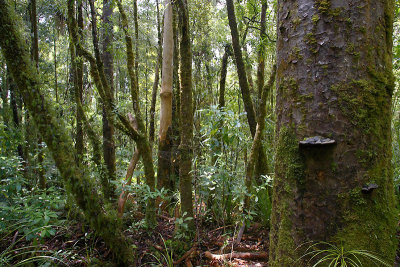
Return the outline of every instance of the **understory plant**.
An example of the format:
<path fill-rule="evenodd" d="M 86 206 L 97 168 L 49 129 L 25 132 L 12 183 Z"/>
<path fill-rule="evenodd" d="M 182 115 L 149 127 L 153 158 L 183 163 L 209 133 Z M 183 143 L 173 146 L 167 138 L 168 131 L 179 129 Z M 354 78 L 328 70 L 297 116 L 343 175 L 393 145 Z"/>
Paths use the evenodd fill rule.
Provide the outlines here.
<path fill-rule="evenodd" d="M 372 252 L 366 250 L 352 249 L 347 249 L 342 245 L 339 246 L 331 243 L 325 242 L 317 242 L 310 245 L 306 250 L 304 254 L 297 261 L 304 259 L 308 259 L 307 266 L 318 267 L 316 266 L 343 267 L 360 267 L 364 266 L 363 263 L 368 262 L 370 267 L 373 264 L 377 266 L 385 266 L 389 267 L 392 266 L 385 262 Z"/>

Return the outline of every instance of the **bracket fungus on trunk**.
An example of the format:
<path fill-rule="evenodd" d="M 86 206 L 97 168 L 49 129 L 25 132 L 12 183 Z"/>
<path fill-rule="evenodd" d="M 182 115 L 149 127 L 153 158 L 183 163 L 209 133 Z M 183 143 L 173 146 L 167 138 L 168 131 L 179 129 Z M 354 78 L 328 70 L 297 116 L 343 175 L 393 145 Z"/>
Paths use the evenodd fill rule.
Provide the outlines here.
<path fill-rule="evenodd" d="M 299 141 L 299 147 L 302 148 L 309 147 L 307 148 L 319 147 L 330 146 L 336 144 L 336 141 L 332 139 L 326 138 L 319 136 L 313 136 L 315 137 L 310 137 L 302 141 Z"/>
<path fill-rule="evenodd" d="M 373 184 L 366 184 L 362 186 L 362 190 L 361 188 L 362 193 L 367 194 L 372 193 L 373 190 L 378 188 L 379 186 L 377 184 L 371 183 Z"/>

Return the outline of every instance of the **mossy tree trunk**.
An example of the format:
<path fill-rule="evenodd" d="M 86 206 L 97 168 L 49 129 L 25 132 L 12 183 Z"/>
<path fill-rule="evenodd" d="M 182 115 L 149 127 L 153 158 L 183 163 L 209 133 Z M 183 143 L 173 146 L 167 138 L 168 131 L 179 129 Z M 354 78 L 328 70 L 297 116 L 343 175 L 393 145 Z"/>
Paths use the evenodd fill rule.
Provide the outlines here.
<path fill-rule="evenodd" d="M 189 217 L 193 218 L 193 207 L 192 184 L 192 164 L 193 142 L 193 121 L 192 76 L 192 58 L 188 11 L 187 2 L 183 0 L 178 0 L 177 4 L 179 8 L 179 13 L 181 21 L 180 63 L 181 99 L 181 111 L 180 126 L 181 142 L 179 146 L 180 166 L 180 184 L 181 210 L 181 214 L 185 217 Z M 194 221 L 190 219 L 189 224 L 189 230 L 194 230 Z"/>
<path fill-rule="evenodd" d="M 267 98 L 268 94 L 272 87 L 275 81 L 276 67 L 277 66 L 273 66 L 272 72 L 270 78 L 268 82 L 261 91 L 261 95 L 259 107 L 259 113 L 257 119 L 256 135 L 254 136 L 248 161 L 246 165 L 246 176 L 245 183 L 246 187 L 249 192 L 251 191 L 252 184 L 256 163 L 257 158 L 258 160 L 257 153 L 262 145 L 262 136 L 265 125 L 266 108 Z M 244 207 L 247 212 L 250 208 L 250 196 L 246 195 L 245 200 Z"/>
<path fill-rule="evenodd" d="M 181 104 L 180 95 L 180 90 L 179 67 L 179 40 L 178 35 L 179 31 L 178 26 L 177 6 L 173 4 L 173 27 L 174 49 L 174 59 L 173 82 L 173 92 L 172 115 L 172 142 L 171 161 L 172 165 L 171 174 L 171 186 L 175 191 L 176 185 L 179 180 L 179 170 L 178 149 L 180 142 L 180 108 Z"/>
<path fill-rule="evenodd" d="M 113 55 L 113 47 L 112 43 L 113 35 L 113 28 L 112 15 L 113 9 L 111 0 L 103 0 L 103 32 L 102 36 L 103 48 L 102 58 L 105 72 L 111 92 L 112 100 L 114 103 L 114 83 L 113 74 L 114 70 Z M 115 145 L 114 138 L 114 125 L 109 122 L 107 116 L 105 108 L 103 106 L 103 148 L 104 162 L 106 166 L 108 174 L 108 181 L 104 186 L 106 190 L 105 193 L 105 197 L 114 199 L 116 197 L 115 192 L 115 186 L 112 186 L 111 181 L 116 179 Z"/>
<path fill-rule="evenodd" d="M 146 135 L 146 131 L 139 103 L 139 92 L 136 86 L 136 78 L 134 68 L 135 56 L 134 58 L 132 38 L 129 33 L 128 20 L 121 2 L 117 0 L 117 5 L 121 15 L 123 29 L 125 36 L 128 72 L 130 81 L 130 89 L 133 108 L 137 125 L 137 130 L 132 127 L 129 122 L 127 123 L 125 118 L 121 116 L 118 116 L 121 121 L 128 130 L 128 134 L 134 139 L 140 152 L 144 168 L 144 172 L 146 177 L 146 184 L 149 188 L 151 193 L 155 191 L 155 176 L 151 145 Z M 146 208 L 146 222 L 149 228 L 155 227 L 156 223 L 156 216 L 155 199 L 151 198 L 148 198 Z"/>
<path fill-rule="evenodd" d="M 79 52 L 74 49 L 75 53 L 71 54 L 71 58 L 74 62 L 76 68 L 73 73 L 74 85 L 74 93 L 76 106 L 76 134 L 75 141 L 76 157 L 76 161 L 78 165 L 82 163 L 84 156 L 84 141 L 83 122 L 83 118 L 82 112 L 79 111 L 79 107 L 83 102 L 83 61 Z M 83 39 L 83 29 L 84 25 L 83 18 L 83 5 L 81 0 L 77 5 L 78 13 L 78 26 L 80 38 Z"/>
<path fill-rule="evenodd" d="M 39 42 L 38 33 L 37 20 L 38 22 L 37 13 L 37 4 L 36 0 L 31 0 L 29 5 L 30 9 L 31 35 L 31 57 L 35 64 L 37 72 L 39 72 Z M 38 167 L 37 172 L 38 176 L 39 188 L 44 189 L 46 188 L 46 184 L 45 171 L 43 166 L 44 156 L 44 149 L 42 146 L 42 139 L 40 133 L 37 138 L 37 144 L 38 152 L 37 150 Z"/>
<path fill-rule="evenodd" d="M 41 91 L 39 76 L 32 61 L 30 59 L 26 48 L 25 41 L 19 29 L 21 21 L 17 19 L 14 11 L 9 0 L 0 0 L 0 45 L 3 53 L 17 86 L 18 91 L 22 96 L 31 115 L 39 131 L 51 152 L 56 165 L 60 172 L 68 191 L 72 193 L 78 206 L 82 209 L 91 225 L 110 247 L 121 265 L 126 266 L 132 266 L 132 252 L 120 230 L 120 223 L 116 218 L 115 212 L 111 213 L 105 210 L 101 203 L 103 203 L 101 196 L 96 193 L 95 187 L 86 171 L 76 165 L 74 156 L 73 141 L 65 129 L 67 128 L 63 120 L 58 118 L 55 114 L 54 108 L 51 103 Z"/>
<path fill-rule="evenodd" d="M 392 71 L 392 42 L 393 0 L 364 1 L 318 0 L 292 1 L 278 0 L 277 78 L 277 143 L 270 244 L 270 266 L 291 266 L 301 256 L 309 241 L 326 241 L 335 243 L 345 249 L 365 249 L 375 254 L 393 265 L 397 245 L 396 234 L 396 215 L 391 163 L 391 98 L 394 87 Z M 298 142 L 312 136 L 320 136 L 336 140 L 336 145 L 301 147 Z M 362 190 L 363 185 L 377 184 L 378 189 Z M 305 262 L 297 261 L 296 266 L 306 266 Z M 302 244 L 304 249 L 295 249 Z M 370 262 L 363 266 L 373 266 Z"/>

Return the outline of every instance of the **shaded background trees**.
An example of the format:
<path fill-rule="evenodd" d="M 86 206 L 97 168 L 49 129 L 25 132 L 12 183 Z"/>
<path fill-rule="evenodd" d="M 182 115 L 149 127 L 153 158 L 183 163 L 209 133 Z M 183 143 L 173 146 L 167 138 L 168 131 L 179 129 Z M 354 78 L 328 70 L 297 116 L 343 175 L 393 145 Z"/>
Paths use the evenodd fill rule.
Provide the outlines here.
<path fill-rule="evenodd" d="M 275 114 L 275 88 L 267 85 L 275 62 L 276 26 L 277 3 L 273 0 L 219 1 L 197 0 L 172 2 L 173 65 L 166 68 L 173 73 L 169 103 L 171 113 L 167 158 L 162 141 L 154 135 L 159 132 L 161 121 L 161 77 L 167 73 L 161 68 L 166 54 L 162 50 L 163 23 L 166 6 L 164 1 L 106 1 L 96 0 L 68 1 L 72 7 L 68 15 L 66 1 L 36 0 L 37 50 L 35 44 L 35 30 L 32 9 L 34 1 L 10 1 L 12 9 L 24 20 L 18 24 L 29 56 L 38 52 L 38 57 L 31 60 L 38 67 L 40 91 L 52 114 L 46 125 L 60 123 L 57 127 L 43 127 L 40 131 L 45 142 L 52 132 L 59 139 L 59 130 L 68 142 L 58 146 L 42 143 L 28 107 L 35 104 L 22 100 L 21 90 L 25 89 L 14 82 L 7 62 L 17 58 L 0 56 L 1 117 L 0 122 L 0 162 L 1 192 L 0 227 L 9 226 L 23 217 L 33 218 L 27 227 L 16 227 L 18 237 L 24 229 L 33 229 L 33 236 L 44 242 L 61 233 L 56 226 L 64 223 L 73 230 L 72 217 L 84 225 L 82 215 L 87 208 L 86 219 L 114 252 L 97 257 L 105 260 L 126 262 L 132 259 L 120 251 L 134 251 L 124 241 L 131 241 L 138 247 L 137 256 L 151 246 L 142 242 L 146 239 L 156 243 L 161 241 L 154 233 L 160 232 L 176 253 L 175 261 L 189 249 L 183 240 L 190 240 L 204 246 L 204 232 L 219 227 L 229 235 L 229 241 L 238 240 L 236 226 L 247 225 L 244 237 L 261 222 L 263 231 L 270 229 L 271 193 L 275 165 L 275 122 L 282 119 L 287 110 Z M 393 160 L 396 191 L 399 183 L 398 92 L 394 89 L 393 122 Z M 61 160 L 78 172 L 80 193 L 71 194 L 74 190 L 69 189 L 67 176 L 60 166 Z M 396 4 L 393 65 L 396 78 L 399 74 L 398 3 Z M 321 27 L 325 14 L 324 1 L 315 1 L 321 13 L 311 18 L 310 26 Z M 298 64 L 308 59 L 294 45 L 287 55 Z M 120 235 L 113 239 L 106 234 L 109 229 L 125 231 L 127 239 Z M 362 58 L 357 56 L 356 46 L 348 45 L 347 52 L 360 64 Z M 319 48 L 311 34 L 305 42 L 311 50 Z M 301 29 L 302 23 L 293 18 L 289 30 Z M 150 261 L 149 256 L 135 258 L 137 264 Z M 118 211 L 121 219 L 116 219 L 117 199 L 120 195 Z M 278 63 L 278 81 L 283 80 Z M 96 216 L 100 216 L 104 222 L 97 225 Z M 300 103 L 308 106 L 311 96 Z M 358 23 L 354 24 L 362 34 L 363 29 Z M 257 136 L 257 125 L 264 129 Z M 341 17 L 332 11 L 326 16 L 332 16 Z M 62 256 L 65 261 L 72 261 L 70 256 Z M 385 124 L 385 134 L 389 135 L 389 127 Z M 350 28 L 350 22 L 339 20 Z M 277 157 L 283 162 L 280 149 Z M 278 97 L 278 104 L 282 105 L 282 97 Z M 44 199 L 43 204 L 33 199 Z M 261 242 L 260 250 L 267 246 Z M 11 231 L 10 243 L 15 231 Z M 26 244 L 32 241 L 24 237 Z M 87 203 L 97 202 L 93 207 Z M 24 211 L 20 208 L 26 202 Z"/>

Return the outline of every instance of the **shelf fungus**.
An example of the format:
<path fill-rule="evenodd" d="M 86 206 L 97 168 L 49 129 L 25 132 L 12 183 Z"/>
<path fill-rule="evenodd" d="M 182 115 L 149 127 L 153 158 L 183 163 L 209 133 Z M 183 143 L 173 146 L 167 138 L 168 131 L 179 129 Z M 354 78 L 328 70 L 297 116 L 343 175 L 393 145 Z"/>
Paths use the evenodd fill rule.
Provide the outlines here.
<path fill-rule="evenodd" d="M 376 184 L 366 184 L 364 185 L 363 185 L 361 190 L 362 192 L 363 193 L 368 194 L 372 192 L 373 190 L 378 188 L 379 186 Z"/>
<path fill-rule="evenodd" d="M 302 147 L 315 147 L 330 146 L 336 144 L 336 141 L 332 139 L 326 138 L 319 136 L 313 136 L 315 137 L 310 137 L 304 140 L 299 142 L 299 146 Z"/>

